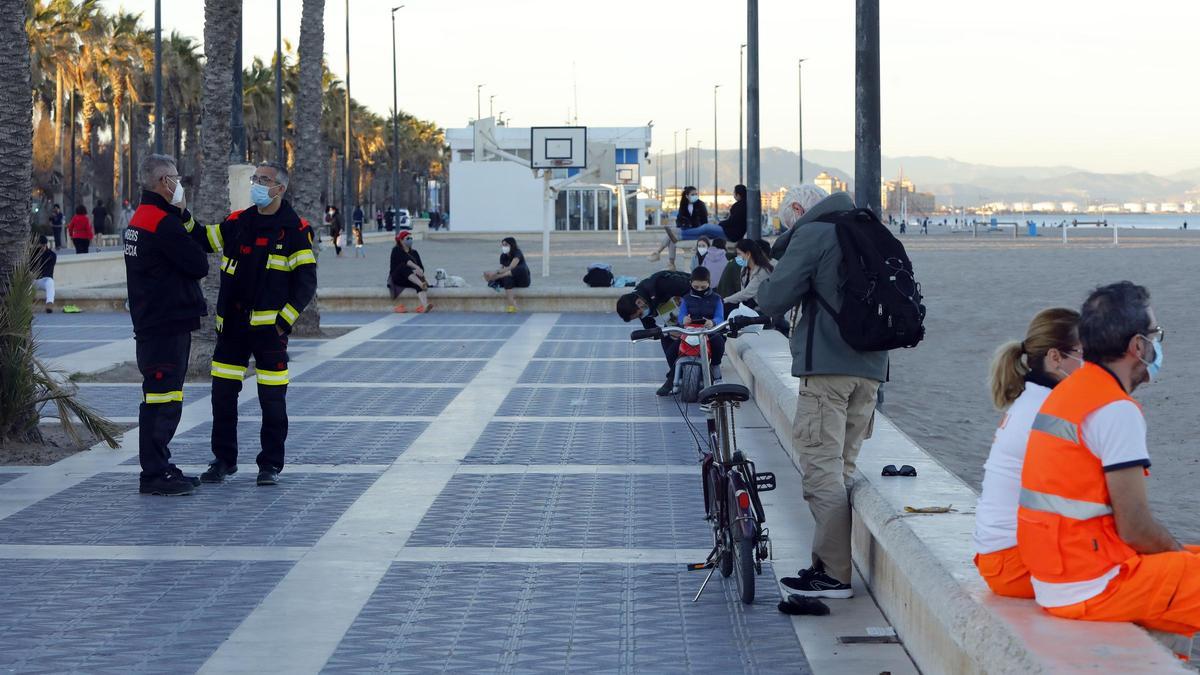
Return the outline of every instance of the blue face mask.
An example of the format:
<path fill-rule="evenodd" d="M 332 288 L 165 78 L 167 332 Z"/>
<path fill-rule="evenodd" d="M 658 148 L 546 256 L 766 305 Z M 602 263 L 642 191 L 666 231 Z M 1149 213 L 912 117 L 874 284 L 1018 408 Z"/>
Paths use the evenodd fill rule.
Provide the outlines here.
<path fill-rule="evenodd" d="M 1152 340 L 1148 338 L 1143 338 L 1150 341 L 1154 348 L 1155 358 L 1149 362 L 1143 361 L 1147 366 L 1147 370 L 1150 381 L 1156 380 L 1161 372 L 1163 361 L 1163 350 L 1161 342 Z"/>
<path fill-rule="evenodd" d="M 646 308 L 643 313 L 643 317 L 651 317 L 652 315 L 652 310 L 650 307 L 646 307 Z"/>
<path fill-rule="evenodd" d="M 742 256 L 738 256 L 733 259 L 738 266 L 743 268 L 747 266 L 748 264 L 747 260 L 741 257 Z"/>
<path fill-rule="evenodd" d="M 698 195 L 688 195 L 687 199 L 688 199 L 689 203 L 696 203 L 699 199 Z"/>
<path fill-rule="evenodd" d="M 259 207 L 266 207 L 272 203 L 273 199 L 270 195 L 270 187 L 257 184 L 252 184 L 250 190 L 250 197 L 253 203 Z"/>

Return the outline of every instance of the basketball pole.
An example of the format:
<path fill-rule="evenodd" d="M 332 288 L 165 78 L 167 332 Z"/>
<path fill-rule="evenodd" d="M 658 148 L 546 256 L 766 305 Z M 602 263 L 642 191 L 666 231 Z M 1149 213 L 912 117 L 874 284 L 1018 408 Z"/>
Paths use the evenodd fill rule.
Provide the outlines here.
<path fill-rule="evenodd" d="M 542 172 L 544 187 L 544 197 L 542 231 L 542 277 L 547 279 L 550 275 L 549 261 L 550 257 L 550 231 L 553 205 L 551 185 L 551 170 L 545 168 Z"/>

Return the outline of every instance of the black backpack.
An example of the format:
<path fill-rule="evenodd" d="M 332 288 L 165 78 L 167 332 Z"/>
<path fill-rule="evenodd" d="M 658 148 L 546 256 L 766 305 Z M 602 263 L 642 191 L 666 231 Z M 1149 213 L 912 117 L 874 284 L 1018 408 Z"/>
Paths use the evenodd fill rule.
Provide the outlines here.
<path fill-rule="evenodd" d="M 872 211 L 860 208 L 828 214 L 820 220 L 835 224 L 837 237 L 843 256 L 839 271 L 843 302 L 840 311 L 834 311 L 825 299 L 814 293 L 821 306 L 835 318 L 841 335 L 848 345 L 858 351 L 879 351 L 915 347 L 925 336 L 924 320 L 926 315 L 920 284 L 915 279 L 911 262 L 904 247 Z"/>
<path fill-rule="evenodd" d="M 583 278 L 584 283 L 591 287 L 612 287 L 614 279 L 610 266 L 603 264 L 593 264 L 587 271 Z"/>

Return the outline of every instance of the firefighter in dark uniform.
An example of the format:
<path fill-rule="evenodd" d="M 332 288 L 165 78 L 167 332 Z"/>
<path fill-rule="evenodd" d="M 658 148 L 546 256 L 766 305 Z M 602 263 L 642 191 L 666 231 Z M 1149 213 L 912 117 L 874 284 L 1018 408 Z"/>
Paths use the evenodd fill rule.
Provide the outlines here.
<path fill-rule="evenodd" d="M 317 288 L 316 259 L 312 246 L 313 230 L 283 198 L 289 180 L 285 168 L 273 162 L 258 165 L 250 185 L 252 208 L 232 213 L 224 222 L 192 231 L 192 236 L 209 251 L 221 253 L 221 280 L 215 320 L 218 334 L 212 362 L 213 460 L 201 477 L 202 482 L 219 483 L 237 470 L 238 450 L 237 428 L 239 395 L 250 357 L 254 357 L 260 406 L 262 411 L 261 450 L 257 456 L 258 485 L 276 485 L 283 466 L 288 423 L 286 405 L 288 370 L 287 336 L 300 313 L 313 298 Z"/>
<path fill-rule="evenodd" d="M 197 478 L 185 476 L 171 461 L 168 447 L 180 421 L 183 403 L 183 385 L 188 366 L 192 332 L 200 327 L 200 318 L 206 314 L 206 305 L 199 283 L 208 272 L 208 257 L 188 232 L 204 229 L 196 226 L 184 204 L 184 192 L 174 159 L 164 155 L 149 155 L 141 162 L 139 177 L 142 185 L 141 202 L 124 234 L 124 259 L 126 265 L 129 307 L 135 334 L 137 366 L 143 377 L 143 399 L 139 411 L 140 493 L 158 495 L 190 495 L 200 483 Z"/>

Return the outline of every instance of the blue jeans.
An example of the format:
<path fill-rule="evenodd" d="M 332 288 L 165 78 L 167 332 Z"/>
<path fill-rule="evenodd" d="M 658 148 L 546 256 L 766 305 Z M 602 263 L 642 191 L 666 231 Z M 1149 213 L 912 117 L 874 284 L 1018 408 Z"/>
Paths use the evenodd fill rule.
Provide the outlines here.
<path fill-rule="evenodd" d="M 683 240 L 696 240 L 703 236 L 707 236 L 711 239 L 718 238 L 725 238 L 725 232 L 718 224 L 705 224 L 700 226 L 680 230 L 680 238 Z"/>

